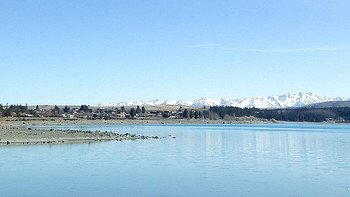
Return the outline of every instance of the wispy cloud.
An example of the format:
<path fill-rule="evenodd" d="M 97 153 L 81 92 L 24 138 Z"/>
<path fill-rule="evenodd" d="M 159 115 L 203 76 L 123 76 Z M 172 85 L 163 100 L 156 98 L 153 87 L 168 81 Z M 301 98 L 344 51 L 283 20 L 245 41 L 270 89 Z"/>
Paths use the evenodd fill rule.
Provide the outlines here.
<path fill-rule="evenodd" d="M 348 46 L 343 46 L 323 47 L 303 48 L 278 49 L 272 49 L 252 48 L 242 48 L 230 47 L 214 45 L 199 45 L 195 46 L 189 46 L 195 48 L 209 49 L 213 49 L 229 51 L 246 52 L 250 52 L 269 53 L 286 53 L 303 52 L 322 51 L 337 51 L 350 49 L 350 47 Z"/>

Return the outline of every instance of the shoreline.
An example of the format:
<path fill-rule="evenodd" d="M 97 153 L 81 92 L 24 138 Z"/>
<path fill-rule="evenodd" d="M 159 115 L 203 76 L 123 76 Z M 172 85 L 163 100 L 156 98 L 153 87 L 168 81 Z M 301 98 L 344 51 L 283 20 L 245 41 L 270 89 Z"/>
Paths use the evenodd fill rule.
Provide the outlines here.
<path fill-rule="evenodd" d="M 38 126 L 49 126 L 72 125 L 102 125 L 106 124 L 115 125 L 153 125 L 158 124 L 171 125 L 182 124 L 184 125 L 199 124 L 278 124 L 316 124 L 311 122 L 294 122 L 282 121 L 264 120 L 253 117 L 242 117 L 232 120 L 219 120 L 197 119 L 188 120 L 186 119 L 119 119 L 101 120 L 75 119 L 53 118 L 0 118 L 0 146 L 18 145 L 61 144 L 84 143 L 130 140 L 147 139 L 159 139 L 159 136 L 143 136 L 126 133 L 122 134 L 111 132 L 71 130 L 66 128 L 66 130 L 49 128 L 35 128 Z M 349 124 L 347 123 L 323 122 L 317 123 L 318 124 Z"/>
<path fill-rule="evenodd" d="M 118 133 L 103 131 L 86 131 L 65 129 L 65 130 L 60 129 L 46 128 L 35 128 L 35 126 L 53 125 L 61 125 L 65 122 L 60 119 L 48 122 L 40 120 L 20 120 L 17 118 L 7 118 L 0 120 L 0 146 L 36 145 L 44 145 L 42 144 L 51 145 L 62 144 L 85 143 L 99 142 L 132 140 L 159 139 L 159 136 L 148 136 L 138 135 L 126 133 L 122 134 Z M 77 124 L 77 122 L 74 123 L 69 125 Z"/>
<path fill-rule="evenodd" d="M 80 119 L 50 118 L 52 117 L 44 118 L 13 117 L 9 118 L 0 118 L 0 146 L 39 145 L 46 144 L 44 145 L 82 143 L 100 142 L 111 141 L 133 140 L 144 139 L 159 139 L 159 136 L 143 136 L 125 133 L 126 134 L 120 134 L 112 132 L 90 131 L 82 131 L 66 129 L 66 130 L 50 128 L 35 128 L 38 126 L 49 126 L 72 125 L 92 125 L 115 124 L 125 124 L 129 125 L 144 124 L 144 125 L 165 124 L 244 124 L 271 123 L 269 122 L 265 122 L 252 117 L 246 117 L 234 120 L 226 121 L 228 120 L 216 120 L 196 119 L 192 120 L 182 119 L 151 119 L 147 118 L 143 119 L 142 118 L 134 119 L 116 119 L 104 120 L 98 119 L 96 120 Z"/>
<path fill-rule="evenodd" d="M 125 119 L 92 119 L 80 119 L 54 118 L 35 118 L 22 117 L 18 118 L 0 118 L 0 130 L 2 125 L 18 127 L 42 126 L 46 126 L 75 125 L 101 125 L 105 124 L 128 125 L 152 125 L 169 124 L 173 125 L 180 124 L 186 125 L 187 124 L 243 124 L 350 124 L 350 123 L 344 122 L 329 121 L 325 122 L 308 122 L 286 121 L 279 121 L 273 120 L 261 119 L 254 117 L 242 117 L 236 118 L 229 120 L 221 119 L 217 120 L 201 119 L 153 119 L 147 118 Z"/>
<path fill-rule="evenodd" d="M 271 120 L 265 120 L 259 119 L 255 117 L 242 117 L 236 118 L 229 120 L 224 120 L 218 119 L 220 120 L 198 119 L 167 119 L 159 118 L 155 119 L 147 118 L 125 119 L 80 119 L 54 118 L 49 117 L 47 118 L 36 118 L 20 117 L 18 118 L 0 118 L 0 127 L 2 124 L 9 125 L 23 126 L 38 125 L 80 125 L 78 124 L 87 125 L 110 124 L 131 124 L 129 125 L 136 124 L 260 124 L 275 123 Z"/>

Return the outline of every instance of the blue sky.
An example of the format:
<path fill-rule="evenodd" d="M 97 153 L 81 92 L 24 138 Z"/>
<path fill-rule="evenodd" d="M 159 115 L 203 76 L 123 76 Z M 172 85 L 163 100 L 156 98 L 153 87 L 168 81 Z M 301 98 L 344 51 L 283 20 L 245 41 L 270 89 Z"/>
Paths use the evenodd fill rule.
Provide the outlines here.
<path fill-rule="evenodd" d="M 131 0 L 95 1 L 64 0 L 56 1 L 47 0 L 37 1 L 21 1 L 0 1 L 0 103 L 57 104 L 86 104 L 107 103 L 132 100 L 173 99 L 194 99 L 202 97 L 223 98 L 238 98 L 258 96 L 279 95 L 287 93 L 310 92 L 332 97 L 350 97 L 349 85 L 350 81 L 350 0 L 307 0 L 279 1 L 275 0 L 205 1 L 178 0 L 174 1 L 135 1 Z"/>

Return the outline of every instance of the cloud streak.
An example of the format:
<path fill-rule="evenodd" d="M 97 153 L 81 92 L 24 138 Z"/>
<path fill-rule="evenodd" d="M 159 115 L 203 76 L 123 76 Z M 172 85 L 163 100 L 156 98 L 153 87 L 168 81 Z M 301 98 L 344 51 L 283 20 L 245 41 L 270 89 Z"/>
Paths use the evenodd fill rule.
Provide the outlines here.
<path fill-rule="evenodd" d="M 350 49 L 350 47 L 348 46 L 325 47 L 306 48 L 302 48 L 282 49 L 270 49 L 250 48 L 242 48 L 228 47 L 213 45 L 199 45 L 195 46 L 191 46 L 195 48 L 209 49 L 213 49 L 229 51 L 244 52 L 248 52 L 267 53 L 289 53 L 304 52 L 308 52 L 327 51 L 338 51 Z"/>

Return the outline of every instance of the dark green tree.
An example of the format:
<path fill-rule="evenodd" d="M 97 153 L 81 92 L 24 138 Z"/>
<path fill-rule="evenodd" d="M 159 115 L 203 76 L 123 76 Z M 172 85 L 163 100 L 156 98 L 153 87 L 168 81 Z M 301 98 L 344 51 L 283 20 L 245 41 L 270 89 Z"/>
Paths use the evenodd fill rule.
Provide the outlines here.
<path fill-rule="evenodd" d="M 140 114 L 141 113 L 141 109 L 138 105 L 136 109 L 136 114 Z"/>
<path fill-rule="evenodd" d="M 134 108 L 131 108 L 130 113 L 130 117 L 134 118 L 136 114 L 136 112 Z"/>
<path fill-rule="evenodd" d="M 121 108 L 121 112 L 125 112 L 125 107 L 123 105 Z"/>
<path fill-rule="evenodd" d="M 60 109 L 56 104 L 53 110 L 53 113 L 58 114 L 60 113 Z"/>
<path fill-rule="evenodd" d="M 4 116 L 4 109 L 2 105 L 0 103 L 0 117 L 3 116 Z"/>
<path fill-rule="evenodd" d="M 142 114 L 145 114 L 146 112 L 146 110 L 144 106 L 142 108 Z"/>
<path fill-rule="evenodd" d="M 194 116 L 194 114 L 193 110 L 191 110 L 189 116 L 191 120 Z"/>
<path fill-rule="evenodd" d="M 28 113 L 29 112 L 27 103 L 26 106 L 23 107 L 22 105 L 22 108 L 21 112 L 24 113 Z"/>
<path fill-rule="evenodd" d="M 182 115 L 184 116 L 182 117 L 188 119 L 189 117 L 189 113 L 187 109 L 185 109 Z"/>
<path fill-rule="evenodd" d="M 68 106 L 65 106 L 64 110 L 63 108 L 64 113 L 69 113 L 70 109 Z"/>
<path fill-rule="evenodd" d="M 11 112 L 9 107 L 7 107 L 6 109 L 5 107 L 4 114 L 3 116 L 7 117 L 11 116 Z"/>
<path fill-rule="evenodd" d="M 170 112 L 168 111 L 163 111 L 162 113 L 162 117 L 165 118 L 169 118 L 170 116 Z"/>
<path fill-rule="evenodd" d="M 207 111 L 203 111 L 203 118 L 208 119 L 210 116 L 210 112 L 206 110 Z"/>
<path fill-rule="evenodd" d="M 199 118 L 199 113 L 200 112 L 196 111 L 194 113 L 194 118 L 197 119 Z"/>
<path fill-rule="evenodd" d="M 28 112 L 28 108 L 27 106 L 17 105 L 10 105 L 10 106 L 5 108 L 3 112 L 3 116 L 9 117 L 10 116 L 14 115 L 16 116 L 20 114 L 21 113 L 28 113 L 29 111 Z"/>
<path fill-rule="evenodd" d="M 199 111 L 199 119 L 202 119 L 203 117 L 203 112 L 201 111 Z"/>
<path fill-rule="evenodd" d="M 78 109 L 85 112 L 89 112 L 90 111 L 88 106 L 86 105 L 81 105 L 80 109 Z"/>

